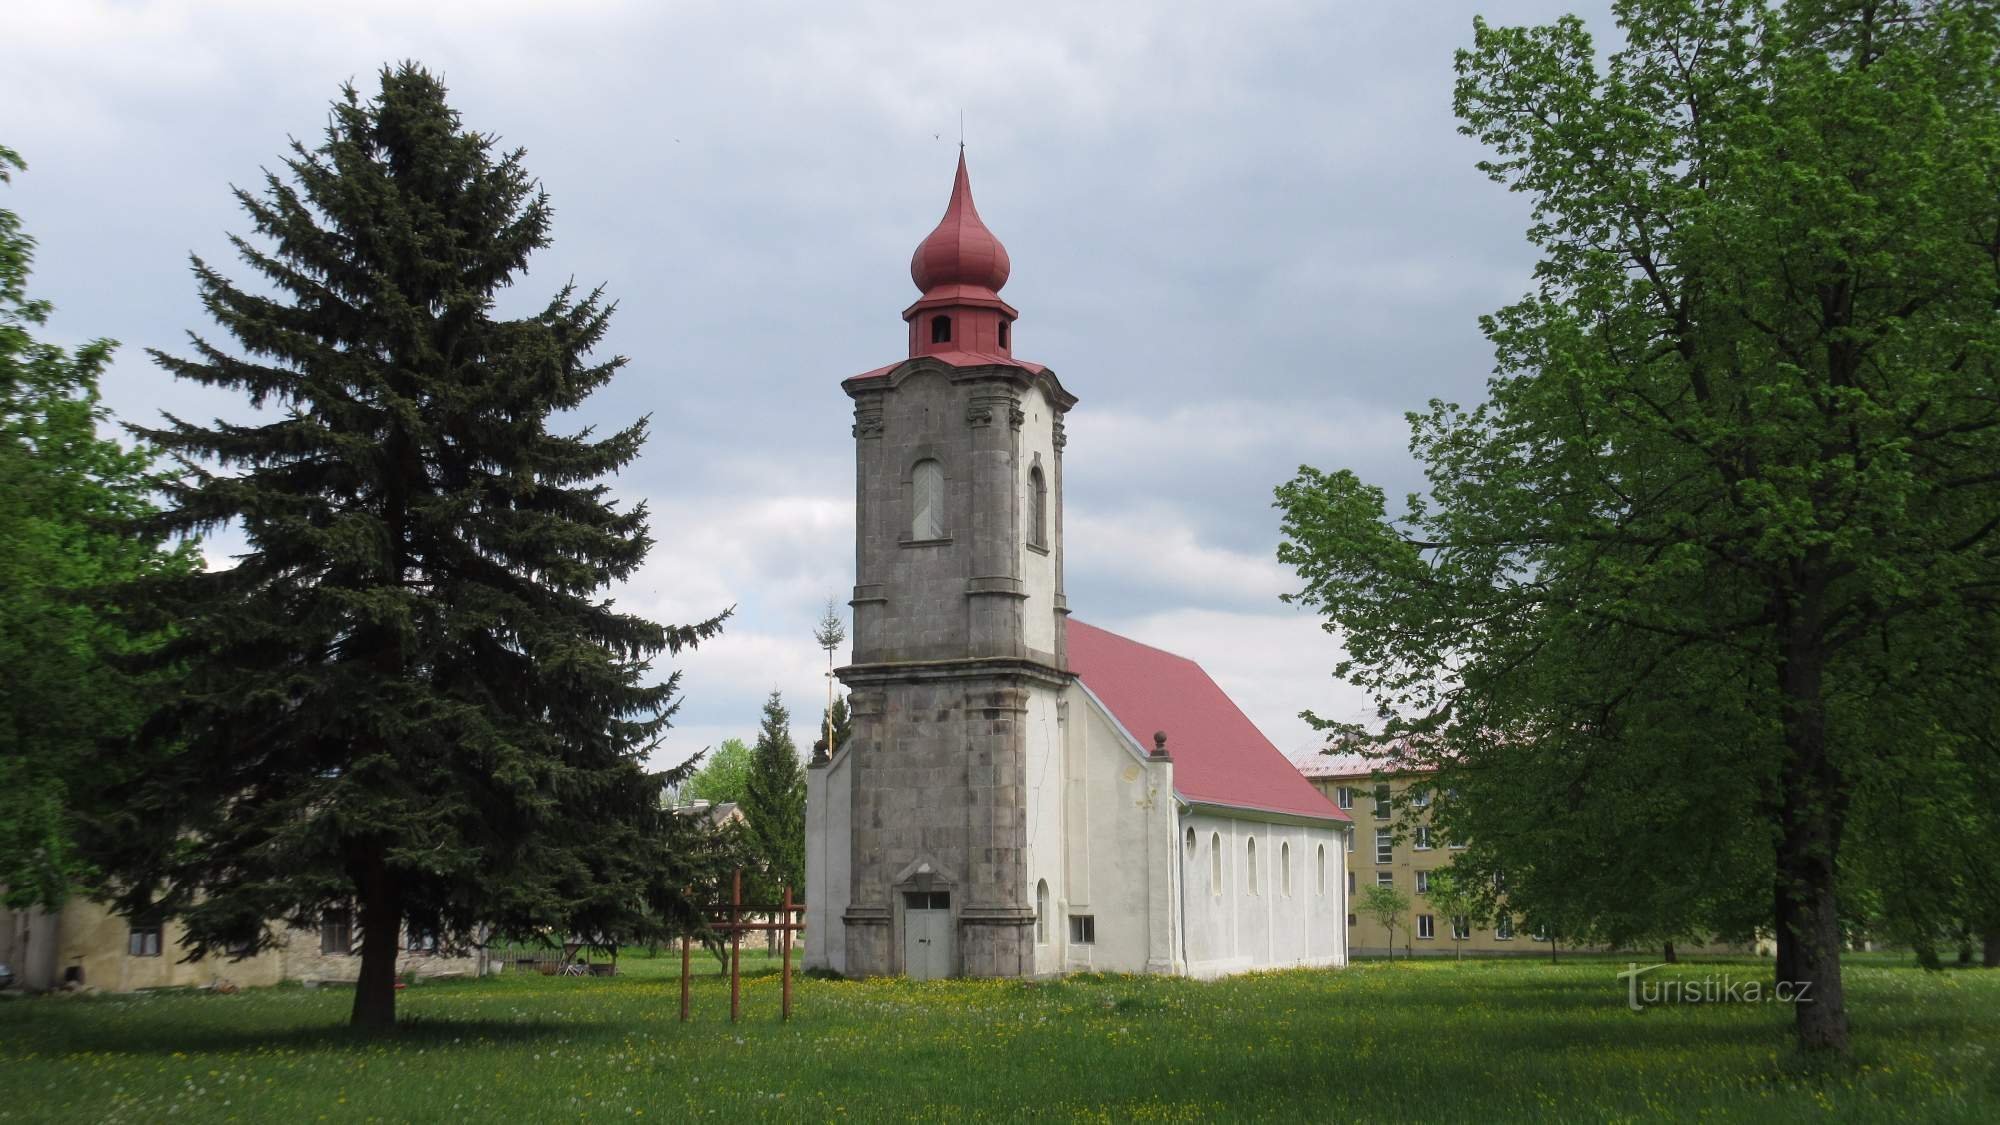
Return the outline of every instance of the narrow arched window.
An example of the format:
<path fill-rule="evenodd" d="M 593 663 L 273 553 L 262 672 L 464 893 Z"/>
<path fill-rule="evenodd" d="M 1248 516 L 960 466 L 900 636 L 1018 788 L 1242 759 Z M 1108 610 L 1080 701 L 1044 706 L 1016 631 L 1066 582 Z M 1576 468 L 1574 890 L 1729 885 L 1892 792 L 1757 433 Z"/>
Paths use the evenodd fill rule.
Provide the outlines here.
<path fill-rule="evenodd" d="M 1037 942 L 1046 944 L 1049 940 L 1049 922 L 1050 908 L 1049 889 L 1046 880 L 1038 881 L 1036 902 L 1037 916 Z"/>
<path fill-rule="evenodd" d="M 1256 849 L 1254 837 L 1249 837 L 1246 843 L 1247 870 L 1246 881 L 1246 895 L 1258 895 L 1259 884 Z"/>
<path fill-rule="evenodd" d="M 1282 842 L 1281 846 L 1280 859 L 1280 881 L 1282 894 L 1286 897 L 1292 897 L 1292 877 L 1288 842 Z"/>
<path fill-rule="evenodd" d="M 998 323 L 998 346 L 1004 350 L 1010 347 L 1010 335 L 1011 321 L 1003 318 Z"/>
<path fill-rule="evenodd" d="M 939 314 L 931 319 L 931 340 L 932 344 L 947 343 L 952 340 L 952 332 L 951 317 Z"/>
<path fill-rule="evenodd" d="M 1326 887 L 1326 851 L 1325 844 L 1320 844 L 1317 850 L 1317 892 L 1320 896 L 1324 896 Z"/>
<path fill-rule="evenodd" d="M 1212 833 L 1211 840 L 1211 894 L 1219 896 L 1221 893 L 1223 877 L 1223 867 L 1219 833 Z"/>
<path fill-rule="evenodd" d="M 1047 488 L 1046 479 L 1039 465 L 1030 469 L 1030 517 L 1028 540 L 1030 545 L 1046 549 L 1048 544 L 1047 531 Z"/>
<path fill-rule="evenodd" d="M 933 458 L 917 462 L 912 471 L 912 500 L 911 539 L 916 540 L 934 540 L 944 538 L 946 531 L 944 512 L 944 477 L 940 463 Z"/>

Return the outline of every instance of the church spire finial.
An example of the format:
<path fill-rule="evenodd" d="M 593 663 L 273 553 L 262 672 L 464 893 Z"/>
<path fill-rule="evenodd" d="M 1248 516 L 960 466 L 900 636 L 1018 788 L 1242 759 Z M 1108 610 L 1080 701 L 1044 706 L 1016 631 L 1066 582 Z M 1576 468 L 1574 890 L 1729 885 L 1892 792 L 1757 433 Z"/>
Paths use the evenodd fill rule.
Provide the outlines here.
<path fill-rule="evenodd" d="M 928 294 L 946 285 L 986 291 L 984 295 L 992 297 L 1005 285 L 1012 267 L 1005 248 L 980 219 L 973 201 L 962 141 L 948 209 L 936 228 L 920 244 L 912 258 L 911 275 L 918 288 Z"/>

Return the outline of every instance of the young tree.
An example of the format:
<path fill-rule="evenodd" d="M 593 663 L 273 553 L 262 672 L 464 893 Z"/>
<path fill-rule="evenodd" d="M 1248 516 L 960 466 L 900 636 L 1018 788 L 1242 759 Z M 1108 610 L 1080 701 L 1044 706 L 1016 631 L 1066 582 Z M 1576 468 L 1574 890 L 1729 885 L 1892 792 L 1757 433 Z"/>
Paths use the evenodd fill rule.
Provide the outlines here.
<path fill-rule="evenodd" d="M 1462 945 L 1465 937 L 1457 923 L 1458 918 L 1465 918 L 1469 926 L 1478 907 L 1478 900 L 1472 889 L 1475 882 L 1461 878 L 1453 869 L 1431 871 L 1427 898 L 1430 906 L 1446 918 L 1451 930 L 1456 960 L 1462 960 Z"/>
<path fill-rule="evenodd" d="M 178 749 L 124 794 L 123 815 L 103 827 L 123 909 L 159 908 L 184 920 L 191 957 L 270 941 L 270 922 L 313 925 L 327 907 L 358 901 L 363 946 L 352 1019 L 359 1027 L 392 1027 L 398 934 L 405 925 L 464 943 L 490 927 L 502 935 L 573 934 L 600 945 L 692 923 L 681 876 L 696 830 L 660 806 L 667 776 L 647 772 L 643 761 L 673 712 L 678 673 L 651 683 L 649 659 L 715 636 L 723 618 L 669 628 L 619 611 L 600 592 L 635 569 L 650 547 L 645 506 L 620 507 L 599 478 L 631 462 L 648 434 L 645 420 L 607 434 L 550 432 L 551 415 L 577 406 L 625 362 L 590 360 L 612 312 L 599 293 L 562 288 L 543 310 L 515 320 L 496 317 L 493 298 L 549 240 L 550 206 L 515 152 L 463 126 L 436 77 L 411 64 L 383 70 L 375 98 L 344 87 L 319 147 L 293 142 L 286 179 L 267 173 L 262 193 L 235 192 L 267 246 L 232 240 L 267 287 L 240 288 L 197 257 L 193 266 L 205 306 L 245 355 L 192 336 L 193 359 L 153 353 L 175 376 L 244 392 L 264 416 L 203 426 L 172 417 L 141 435 L 180 458 L 188 473 L 156 526 L 176 532 L 237 524 L 248 545 L 233 569 L 137 584 L 129 601 L 152 607 L 179 630 L 165 657 L 188 668 L 179 698 L 148 720 L 144 741 Z"/>
<path fill-rule="evenodd" d="M 2000 31 L 1990 2 L 1870 0 L 1653 4 L 1616 4 L 1626 43 L 1603 63 L 1579 20 L 1520 30 L 1475 25 L 1475 47 L 1458 55 L 1460 120 L 1496 154 L 1483 170 L 1533 199 L 1537 290 L 1483 323 L 1499 355 L 1488 403 L 1471 410 L 1436 402 L 1412 424 L 1431 490 L 1391 522 L 1380 489 L 1309 469 L 1280 490 L 1288 560 L 1348 644 L 1352 674 L 1398 710 L 1446 785 L 1505 775 L 1523 753 L 1561 755 L 1516 784 L 1568 784 L 1578 806 L 1644 800 L 1616 760 L 1657 760 L 1691 731 L 1716 753 L 1711 761 L 1680 754 L 1679 786 L 1743 818 L 1725 842 L 1730 856 L 1762 844 L 1780 978 L 1811 986 L 1794 1010 L 1798 1043 L 1809 1052 L 1846 1052 L 1849 1032 L 1840 969 L 1839 870 L 1850 814 L 1877 778 L 1921 761 L 1890 700 L 1924 695 L 1913 668 L 1947 662 L 1969 667 L 2000 605 L 2000 395 L 1995 389 L 2000 350 Z M 1598 838 L 1587 856 L 1670 856 L 1699 833 L 1664 822 Z"/>
<path fill-rule="evenodd" d="M 805 774 L 789 729 L 790 715 L 775 689 L 765 703 L 743 803 L 752 848 L 761 860 L 756 897 L 761 901 L 775 901 L 787 885 L 796 893 L 804 887 L 805 805 Z"/>
<path fill-rule="evenodd" d="M 828 691 L 828 702 L 823 716 L 822 733 L 814 745 L 815 759 L 832 756 L 842 739 L 836 738 L 833 722 L 834 707 L 841 701 L 836 699 L 833 665 L 835 651 L 846 638 L 845 625 L 833 599 L 829 596 L 822 616 L 815 628 L 815 642 L 827 652 L 828 666 L 826 676 Z"/>
<path fill-rule="evenodd" d="M 1373 885 L 1363 888 L 1359 901 L 1359 911 L 1383 926 L 1388 936 L 1389 955 L 1393 960 L 1394 934 L 1411 905 L 1410 897 L 1392 886 Z"/>
<path fill-rule="evenodd" d="M 58 907 L 92 869 L 78 846 L 77 820 L 106 771 L 99 744 L 130 737 L 162 677 L 134 676 L 123 659 L 158 641 L 135 633 L 132 621 L 94 600 L 91 591 L 150 573 L 186 573 L 196 564 L 192 543 L 171 551 L 159 534 L 129 535 L 120 525 L 152 510 L 152 455 L 97 435 L 108 414 L 99 402 L 98 381 L 114 343 L 97 339 L 71 352 L 34 339 L 33 331 L 45 325 L 51 306 L 26 295 L 34 245 L 14 212 L 0 207 L 0 685 L 0 901 L 11 907 Z M 17 153 L 0 145 L 0 185 L 25 166 Z"/>
<path fill-rule="evenodd" d="M 714 804 L 744 801 L 754 758 L 750 746 L 741 739 L 729 737 L 701 758 L 699 766 L 680 786 L 678 794 L 682 801 L 706 800 Z"/>

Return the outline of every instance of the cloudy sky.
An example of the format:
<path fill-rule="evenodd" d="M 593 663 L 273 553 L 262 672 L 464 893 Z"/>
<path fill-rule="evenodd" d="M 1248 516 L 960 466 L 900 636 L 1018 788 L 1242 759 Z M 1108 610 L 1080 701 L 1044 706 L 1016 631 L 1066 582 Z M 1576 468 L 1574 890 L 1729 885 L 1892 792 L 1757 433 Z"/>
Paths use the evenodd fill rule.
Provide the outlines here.
<path fill-rule="evenodd" d="M 632 362 L 577 418 L 610 425 L 650 412 L 656 436 L 615 488 L 652 504 L 657 550 L 621 599 L 677 623 L 738 607 L 727 636 L 681 658 L 686 702 L 660 762 L 753 730 L 764 694 L 784 691 L 803 746 L 822 706 L 824 657 L 810 636 L 824 599 L 852 588 L 852 448 L 843 378 L 903 356 L 910 252 L 944 210 L 962 117 L 980 213 L 1012 254 L 1017 355 L 1050 365 L 1077 396 L 1065 462 L 1068 592 L 1078 617 L 1198 659 L 1287 754 L 1316 744 L 1298 711 L 1365 719 L 1373 708 L 1330 674 L 1340 650 L 1312 618 L 1284 606 L 1271 490 L 1303 464 L 1352 468 L 1399 495 L 1419 485 L 1401 415 L 1435 397 L 1476 401 L 1491 363 L 1475 319 L 1523 293 L 1532 263 L 1524 202 L 1477 173 L 1478 145 L 1454 132 L 1451 60 L 1480 12 L 1492 23 L 1540 23 L 1577 10 L 1606 38 L 1604 5 L 1538 0 L 1364 4 L 1325 0 L 1018 2 L 996 7 L 926 3 L 607 0 L 344 0 L 337 4 L 59 0 L 10 10 L 0 135 L 31 167 L 0 195 L 40 243 L 31 292 L 58 305 L 48 336 L 65 343 L 105 335 L 123 342 L 104 395 L 120 418 L 245 416 L 242 401 L 174 382 L 146 360 L 144 346 L 176 349 L 202 322 L 187 255 L 232 264 L 225 234 L 249 229 L 228 188 L 256 185 L 292 136 L 315 142 L 342 81 L 370 88 L 382 64 L 412 58 L 442 73 L 467 124 L 523 148 L 557 208 L 553 241 L 502 308 L 536 307 L 567 278 L 606 285 L 620 309 L 608 346 Z M 208 544 L 219 561 L 238 547 L 225 536 Z"/>

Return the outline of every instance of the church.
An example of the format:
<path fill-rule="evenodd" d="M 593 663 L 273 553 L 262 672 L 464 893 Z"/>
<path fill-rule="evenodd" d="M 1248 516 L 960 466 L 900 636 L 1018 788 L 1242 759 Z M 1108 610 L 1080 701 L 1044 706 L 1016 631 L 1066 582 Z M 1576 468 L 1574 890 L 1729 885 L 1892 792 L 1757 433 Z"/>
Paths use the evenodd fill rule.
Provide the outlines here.
<path fill-rule="evenodd" d="M 855 407 L 856 551 L 851 662 L 836 673 L 850 691 L 851 735 L 838 752 L 808 768 L 806 965 L 851 976 L 1039 977 L 1083 970 L 1211 977 L 1260 968 L 1345 965 L 1350 905 L 1344 858 L 1353 825 L 1259 731 L 1196 663 L 1071 618 L 1064 591 L 1063 468 L 1067 416 L 1078 400 L 1046 366 L 1014 357 L 1016 311 L 998 295 L 1010 275 L 1009 255 L 975 211 L 962 148 L 946 214 L 912 257 L 907 358 L 842 382 Z"/>

